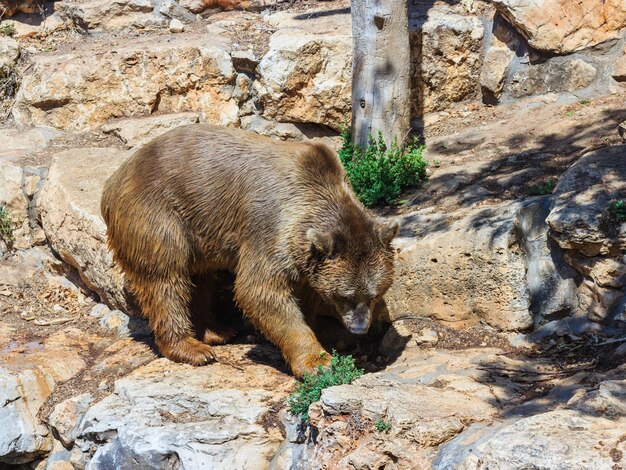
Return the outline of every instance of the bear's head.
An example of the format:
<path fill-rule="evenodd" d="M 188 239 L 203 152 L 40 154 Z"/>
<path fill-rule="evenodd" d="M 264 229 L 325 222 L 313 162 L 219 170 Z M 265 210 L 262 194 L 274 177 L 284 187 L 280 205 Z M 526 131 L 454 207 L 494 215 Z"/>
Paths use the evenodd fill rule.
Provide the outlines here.
<path fill-rule="evenodd" d="M 335 306 L 346 328 L 353 334 L 364 334 L 368 332 L 372 319 L 372 312 L 374 305 L 389 289 L 394 279 L 394 254 L 391 242 L 398 232 L 399 226 L 397 222 L 388 223 L 372 221 L 358 227 L 338 227 L 331 231 L 311 228 L 306 233 L 309 242 L 314 266 L 309 275 L 309 282 L 312 288 L 328 303 Z"/>

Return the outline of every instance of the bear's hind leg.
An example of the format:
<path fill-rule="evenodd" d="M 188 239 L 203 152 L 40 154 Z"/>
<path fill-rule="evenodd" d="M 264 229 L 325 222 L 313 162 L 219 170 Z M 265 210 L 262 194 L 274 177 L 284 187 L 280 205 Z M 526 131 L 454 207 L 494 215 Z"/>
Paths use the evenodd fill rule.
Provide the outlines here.
<path fill-rule="evenodd" d="M 162 354 L 173 361 L 187 363 L 193 365 L 203 365 L 216 360 L 210 347 L 194 338 L 192 332 L 192 327 L 189 317 L 189 305 L 192 287 L 191 280 L 183 276 L 172 276 L 165 279 L 152 280 L 139 283 L 141 287 L 135 292 L 144 315 L 148 317 L 151 326 L 154 332 L 157 346 Z"/>

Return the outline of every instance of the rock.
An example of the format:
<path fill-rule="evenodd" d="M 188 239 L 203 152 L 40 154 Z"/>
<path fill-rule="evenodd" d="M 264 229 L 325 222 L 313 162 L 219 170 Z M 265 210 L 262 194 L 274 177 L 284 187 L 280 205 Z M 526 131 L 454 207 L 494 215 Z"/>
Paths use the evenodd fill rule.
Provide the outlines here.
<path fill-rule="evenodd" d="M 75 440 L 79 426 L 92 401 L 92 396 L 89 394 L 82 394 L 68 399 L 58 404 L 54 409 L 48 418 L 48 422 L 55 434 L 65 447 L 68 448 L 72 446 Z"/>
<path fill-rule="evenodd" d="M 183 24 L 179 19 L 175 18 L 171 20 L 169 24 L 169 28 L 168 28 L 171 33 L 179 33 L 183 32 L 185 28 Z"/>
<path fill-rule="evenodd" d="M 129 147 L 138 147 L 142 146 L 158 136 L 170 130 L 183 125 L 196 123 L 200 122 L 201 117 L 199 113 L 194 113 L 188 112 L 184 113 L 170 114 L 146 117 L 147 118 L 124 119 L 103 125 L 102 130 L 106 133 L 112 133 L 122 140 Z"/>
<path fill-rule="evenodd" d="M 405 324 L 405 323 L 402 319 L 397 321 L 393 322 L 383 337 L 379 345 L 379 351 L 384 354 L 391 354 L 397 351 L 402 351 L 412 338 L 413 335 L 409 328 Z"/>
<path fill-rule="evenodd" d="M 615 249 L 623 250 L 626 245 L 626 228 L 625 224 L 618 225 L 614 234 L 607 230 L 605 223 L 609 203 L 614 200 L 626 199 L 626 144 L 602 148 L 585 154 L 562 175 L 554 191 L 555 201 L 553 208 L 547 219 L 552 230 L 551 235 L 562 248 L 579 250 L 589 257 L 607 254 Z"/>
<path fill-rule="evenodd" d="M 496 48 L 490 48 L 486 56 L 481 69 L 480 78 L 480 83 L 483 101 L 488 104 L 496 104 L 498 101 L 503 91 L 507 68 L 515 52 L 506 47 L 498 47 Z"/>
<path fill-rule="evenodd" d="M 463 16 L 452 13 L 445 9 L 433 8 L 424 22 L 412 18 L 409 25 L 412 54 L 416 59 L 415 77 L 412 81 L 415 108 L 412 112 L 412 116 L 447 108 L 450 104 L 470 98 L 477 94 L 478 87 L 484 30 L 481 20 L 474 16 Z"/>
<path fill-rule="evenodd" d="M 278 30 L 271 36 L 269 50 L 257 67 L 258 79 L 254 84 L 258 94 L 259 102 L 263 105 L 265 118 L 283 122 L 312 123 L 322 124 L 337 130 L 344 121 L 351 107 L 351 30 L 349 13 L 340 13 L 329 16 L 312 17 L 303 22 L 301 18 L 307 14 L 296 15 L 280 12 L 269 17 L 268 22 Z"/>
<path fill-rule="evenodd" d="M 23 344 L 15 344 L 4 350 L 0 360 L 0 420 L 3 424 L 3 432 L 0 436 L 0 462 L 11 463 L 27 462 L 48 452 L 51 448 L 51 437 L 46 427 L 41 424 L 37 418 L 38 411 L 58 384 L 76 376 L 86 365 L 80 354 L 87 352 L 94 339 L 74 328 L 69 328 L 50 336 L 42 342 L 34 342 Z"/>
<path fill-rule="evenodd" d="M 626 444 L 621 438 L 626 421 L 623 416 L 615 420 L 594 416 L 589 416 L 576 410 L 557 410 L 522 419 L 493 431 L 486 436 L 479 433 L 475 436 L 463 434 L 442 448 L 433 464 L 433 470 L 460 468 L 471 470 L 495 467 L 500 468 L 544 468 L 557 469 L 588 468 L 614 468 L 615 461 L 613 456 L 626 454 Z"/>
<path fill-rule="evenodd" d="M 417 469 L 428 468 L 438 446 L 460 433 L 472 422 L 489 423 L 498 416 L 500 406 L 492 393 L 501 396 L 510 393 L 509 399 L 517 395 L 512 388 L 501 391 L 482 382 L 476 369 L 498 350 L 435 351 L 408 347 L 397 360 L 383 371 L 363 376 L 349 385 L 335 386 L 323 390 L 320 402 L 313 404 L 309 411 L 311 425 L 317 430 L 315 438 L 300 445 L 284 445 L 278 458 L 292 464 L 276 468 L 346 468 L 396 468 Z M 377 431 L 375 425 L 379 420 L 391 426 L 388 432 Z"/>
<path fill-rule="evenodd" d="M 156 41 L 149 37 L 128 42 L 105 44 L 101 53 L 95 55 L 92 48 L 86 46 L 73 52 L 35 56 L 32 71 L 24 77 L 13 108 L 13 115 L 19 124 L 38 123 L 65 129 L 92 129 L 112 119 L 135 116 L 146 116 L 157 112 L 166 114 L 184 111 L 201 112 L 206 122 L 222 125 L 237 125 L 239 104 L 232 96 L 235 86 L 236 77 L 228 51 L 216 38 L 208 35 L 176 35 L 169 41 Z"/>
<path fill-rule="evenodd" d="M 200 368 L 173 363 L 165 359 L 159 359 L 116 381 L 114 393 L 91 407 L 82 422 L 76 444 L 87 456 L 89 468 L 111 468 L 121 461 L 132 461 L 140 468 L 148 468 L 168 466 L 184 469 L 207 468 L 267 468 L 282 439 L 273 407 L 279 406 L 294 382 L 292 378 L 266 365 L 247 363 L 244 372 L 219 362 Z M 244 362 L 249 349 L 236 352 L 237 347 L 227 346 L 228 350 L 238 355 L 234 362 Z"/>
<path fill-rule="evenodd" d="M 612 76 L 616 81 L 621 82 L 626 81 L 626 49 L 624 49 L 623 53 L 617 60 L 613 68 Z"/>
<path fill-rule="evenodd" d="M 35 127 L 33 128 L 21 128 L 23 129 L 10 128 L 0 129 L 0 140 L 3 144 L 0 148 L 0 158 L 7 157 L 9 161 L 18 162 L 22 159 L 33 156 L 46 149 L 51 140 L 64 134 L 54 129 L 45 127 Z"/>
<path fill-rule="evenodd" d="M 256 68 L 259 62 L 252 50 L 247 50 L 243 51 L 235 51 L 231 52 L 231 56 L 235 70 L 240 73 L 248 73 L 252 74 L 256 72 Z"/>
<path fill-rule="evenodd" d="M 423 328 L 417 335 L 413 335 L 411 342 L 410 341 L 411 345 L 435 345 L 439 340 L 438 334 L 435 330 L 428 328 Z"/>
<path fill-rule="evenodd" d="M 626 121 L 623 122 L 618 125 L 618 132 L 624 143 L 626 143 Z"/>
<path fill-rule="evenodd" d="M 0 235 L 0 253 L 2 252 L 1 247 L 3 245 L 8 248 L 27 248 L 30 246 L 28 218 L 28 200 L 22 190 L 23 171 L 21 167 L 12 163 L 5 159 L 0 159 L 0 180 L 2 184 L 0 187 L 0 207 L 3 209 L 1 218 L 1 222 L 9 225 L 11 233 Z"/>
<path fill-rule="evenodd" d="M 626 223 L 620 222 L 616 215 L 611 214 L 611 204 L 626 198 L 626 145 L 618 145 L 595 150 L 583 156 L 562 175 L 555 189 L 553 207 L 547 219 L 551 236 L 566 253 L 565 260 L 585 277 L 579 291 L 580 310 L 594 320 L 601 321 L 608 317 L 620 318 L 621 313 L 620 300 L 626 297 Z"/>
<path fill-rule="evenodd" d="M 54 156 L 46 184 L 39 199 L 39 208 L 42 224 L 51 245 L 63 260 L 77 269 L 86 285 L 98 294 L 103 301 L 114 307 L 128 312 L 132 311 L 128 293 L 124 288 L 123 274 L 113 264 L 112 257 L 106 246 L 106 227 L 100 215 L 100 196 L 105 181 L 124 160 L 128 154 L 115 148 L 86 148 L 59 152 Z"/>
<path fill-rule="evenodd" d="M 59 2 L 59 14 L 62 19 L 71 23 L 76 27 L 85 31 L 117 31 L 129 28 L 154 28 L 165 25 L 165 21 L 153 14 L 153 7 L 150 0 L 80 0 L 72 2 Z"/>
<path fill-rule="evenodd" d="M 533 323 L 533 318 L 529 310 L 531 300 L 526 282 L 526 259 L 514 221 L 523 204 L 513 203 L 494 208 L 471 210 L 465 217 L 455 221 L 442 214 L 425 215 L 411 214 L 404 217 L 399 239 L 395 242 L 398 249 L 397 264 L 397 278 L 385 297 L 391 318 L 397 318 L 405 314 L 434 318 L 448 322 L 475 322 L 481 320 L 501 330 L 519 330 L 529 328 Z M 429 236 L 422 236 L 425 229 Z"/>
<path fill-rule="evenodd" d="M 535 319 L 535 323 L 539 323 L 543 320 L 574 313 L 578 310 L 578 296 L 576 280 L 576 273 L 565 261 L 562 251 L 557 248 L 548 236 L 549 227 L 546 220 L 551 208 L 551 197 L 543 197 L 525 205 L 518 213 L 515 222 L 527 260 L 526 281 L 530 297 L 530 309 Z"/>
<path fill-rule="evenodd" d="M 140 336 L 148 336 L 151 332 L 148 322 L 140 318 L 132 318 L 119 310 L 113 310 L 104 313 L 99 322 L 100 326 L 109 330 L 111 330 L 119 337 L 126 337 L 131 336 L 135 337 Z"/>
<path fill-rule="evenodd" d="M 608 0 L 599 4 L 594 0 L 583 0 L 576 2 L 565 0 L 493 0 L 496 6 L 528 40 L 530 46 L 541 51 L 556 54 L 567 54 L 596 45 L 611 39 L 617 39 L 621 37 L 621 31 L 626 25 L 626 6 L 622 0 Z"/>
<path fill-rule="evenodd" d="M 15 66 L 19 57 L 20 53 L 20 49 L 18 44 L 16 40 L 10 37 L 4 36 L 0 36 L 0 72 L 3 72 Z"/>
<path fill-rule="evenodd" d="M 510 92 L 516 98 L 532 95 L 566 91 L 573 92 L 588 86 L 596 79 L 597 71 L 595 67 L 581 59 L 557 58 L 534 64 L 528 64 L 515 73 L 511 79 Z"/>

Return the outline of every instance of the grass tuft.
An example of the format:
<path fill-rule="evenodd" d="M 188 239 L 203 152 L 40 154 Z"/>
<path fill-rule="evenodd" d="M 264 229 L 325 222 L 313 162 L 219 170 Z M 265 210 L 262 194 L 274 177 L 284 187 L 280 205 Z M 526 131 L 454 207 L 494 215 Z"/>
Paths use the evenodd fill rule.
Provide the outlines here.
<path fill-rule="evenodd" d="M 620 223 L 626 222 L 626 201 L 622 200 L 616 200 L 610 202 L 608 206 L 608 212 L 612 219 Z"/>
<path fill-rule="evenodd" d="M 310 405 L 320 399 L 322 390 L 332 386 L 339 385 L 348 384 L 362 375 L 364 371 L 356 367 L 353 359 L 351 355 L 339 356 L 334 351 L 331 359 L 331 363 L 329 367 L 319 366 L 317 374 L 304 374 L 302 381 L 297 386 L 295 391 L 288 396 L 287 403 L 289 410 L 292 414 L 301 416 L 305 422 L 309 420 L 308 411 Z"/>

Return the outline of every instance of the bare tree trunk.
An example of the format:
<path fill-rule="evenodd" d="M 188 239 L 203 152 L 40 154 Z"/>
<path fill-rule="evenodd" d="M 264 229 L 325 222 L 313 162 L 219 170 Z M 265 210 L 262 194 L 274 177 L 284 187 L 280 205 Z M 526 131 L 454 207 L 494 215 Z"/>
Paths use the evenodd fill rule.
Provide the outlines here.
<path fill-rule="evenodd" d="M 352 83 L 352 135 L 354 144 L 366 147 L 369 134 L 376 134 L 381 131 L 388 145 L 396 138 L 399 144 L 405 140 L 410 130 L 410 53 L 407 0 L 358 0 L 352 2 L 353 58 Z"/>

